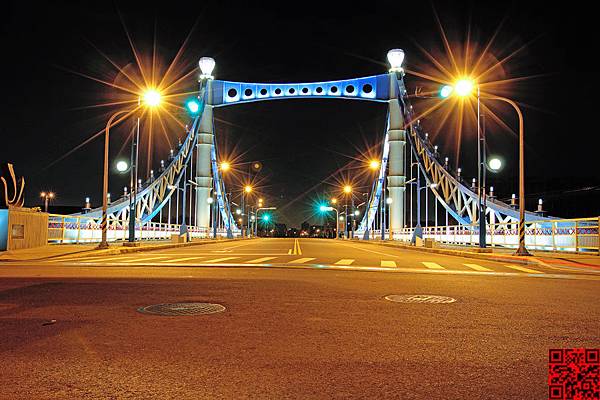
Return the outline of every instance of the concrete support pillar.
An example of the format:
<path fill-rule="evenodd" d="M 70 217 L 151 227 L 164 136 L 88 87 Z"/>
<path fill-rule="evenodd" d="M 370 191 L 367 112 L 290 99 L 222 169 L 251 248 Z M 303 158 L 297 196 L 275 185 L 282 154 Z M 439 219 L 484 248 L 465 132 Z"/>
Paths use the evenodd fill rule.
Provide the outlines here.
<path fill-rule="evenodd" d="M 389 146 L 389 165 L 388 182 L 387 186 L 392 202 L 390 206 L 389 226 L 390 230 L 390 238 L 394 239 L 397 234 L 404 228 L 404 214 L 405 180 L 406 182 L 404 163 L 404 159 L 406 139 L 406 131 L 404 128 L 404 120 L 402 111 L 399 102 L 397 98 L 392 98 L 389 102 L 389 126 L 388 130 Z M 391 76 L 392 83 L 397 85 L 396 76 Z"/>
<path fill-rule="evenodd" d="M 195 212 L 197 224 L 204 236 L 209 236 L 210 226 L 210 205 L 206 199 L 211 198 L 212 182 L 211 155 L 214 142 L 213 106 L 207 104 L 204 109 L 200 122 L 198 133 L 198 139 L 196 153 L 196 172 L 195 181 L 198 186 L 195 186 L 196 206 Z"/>

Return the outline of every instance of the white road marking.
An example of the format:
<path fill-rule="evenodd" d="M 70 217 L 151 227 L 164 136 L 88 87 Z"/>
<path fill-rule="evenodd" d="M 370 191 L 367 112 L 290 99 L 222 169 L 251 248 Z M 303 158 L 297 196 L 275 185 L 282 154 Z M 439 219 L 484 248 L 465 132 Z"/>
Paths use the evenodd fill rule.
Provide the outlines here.
<path fill-rule="evenodd" d="M 430 269 L 437 269 L 437 270 L 441 269 L 445 269 L 445 268 L 438 264 L 433 262 L 422 262 L 422 264 L 426 267 Z"/>
<path fill-rule="evenodd" d="M 380 266 L 383 267 L 397 267 L 396 263 L 395 261 L 385 260 L 381 260 L 381 262 Z"/>
<path fill-rule="evenodd" d="M 342 259 L 334 263 L 336 265 L 350 265 L 356 260 L 352 259 Z"/>
<path fill-rule="evenodd" d="M 543 272 L 527 268 L 519 266 L 513 265 L 504 265 L 507 267 L 516 270 L 528 273 L 537 274 L 543 274 Z"/>
<path fill-rule="evenodd" d="M 203 262 L 210 263 L 215 263 L 238 258 L 240 257 L 224 257 L 222 258 L 218 258 L 214 259 L 206 260 Z"/>
<path fill-rule="evenodd" d="M 168 258 L 168 256 L 153 256 L 155 257 L 151 257 L 137 258 L 124 260 L 122 261 L 126 263 L 133 262 L 148 261 L 152 260 L 156 260 L 164 258 Z"/>
<path fill-rule="evenodd" d="M 300 258 L 289 262 L 292 263 L 299 264 L 301 263 L 305 263 L 312 260 L 315 260 L 315 258 Z"/>
<path fill-rule="evenodd" d="M 187 257 L 183 258 L 176 258 L 162 261 L 162 262 L 166 263 L 170 263 L 181 262 L 195 259 L 204 258 L 202 257 Z"/>
<path fill-rule="evenodd" d="M 264 258 L 259 258 L 247 261 L 244 263 L 260 263 L 277 258 L 275 257 L 262 257 Z"/>
<path fill-rule="evenodd" d="M 462 264 L 465 265 L 465 266 L 478 271 L 492 271 L 491 269 L 481 266 L 477 264 Z"/>

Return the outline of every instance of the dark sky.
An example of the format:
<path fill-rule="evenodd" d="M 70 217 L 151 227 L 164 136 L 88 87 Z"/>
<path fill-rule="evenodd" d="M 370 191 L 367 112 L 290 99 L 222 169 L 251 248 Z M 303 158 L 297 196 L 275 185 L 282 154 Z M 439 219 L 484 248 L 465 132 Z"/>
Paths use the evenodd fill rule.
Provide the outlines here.
<path fill-rule="evenodd" d="M 17 172 L 27 178 L 27 204 L 37 204 L 39 191 L 51 189 L 58 193 L 57 204 L 80 205 L 86 195 L 98 206 L 101 192 L 102 141 L 97 139 L 58 163 L 47 166 L 103 127 L 108 116 L 119 108 L 79 108 L 105 101 L 113 89 L 67 71 L 72 70 L 113 82 L 117 71 L 99 54 L 94 45 L 121 66 L 135 62 L 118 15 L 119 11 L 137 46 L 148 50 L 155 35 L 161 60 L 170 61 L 190 31 L 191 36 L 179 65 L 184 71 L 194 68 L 200 56 L 211 55 L 217 60 L 216 76 L 220 79 L 253 82 L 294 82 L 351 78 L 386 72 L 386 51 L 397 46 L 406 50 L 406 68 L 424 71 L 432 64 L 417 47 L 421 46 L 436 55 L 442 54 L 442 44 L 434 13 L 435 8 L 454 46 L 463 40 L 470 25 L 473 42 L 485 43 L 505 20 L 490 51 L 498 59 L 525 45 L 503 68 L 503 77 L 541 76 L 506 87 L 503 92 L 524 105 L 530 209 L 540 195 L 546 198 L 554 215 L 599 215 L 599 204 L 590 205 L 591 191 L 565 192 L 599 184 L 595 121 L 590 93 L 596 85 L 591 71 L 597 63 L 588 55 L 598 46 L 591 13 L 573 4 L 506 2 L 483 3 L 367 2 L 360 5 L 295 2 L 295 9 L 279 6 L 234 5 L 230 2 L 85 2 L 38 4 L 4 2 L 0 29 L 2 89 L 0 160 L 14 162 Z M 372 103 L 331 100 L 289 100 L 243 105 L 217 110 L 217 133 L 221 152 L 239 155 L 242 162 L 262 159 L 264 166 L 259 178 L 262 195 L 284 210 L 277 218 L 289 225 L 297 225 L 311 215 L 311 201 L 336 190 L 330 176 L 382 140 L 386 106 Z M 509 197 L 516 185 L 516 138 L 490 121 L 488 136 L 490 151 L 504 156 L 508 168 L 490 179 L 501 197 Z M 456 135 L 451 125 L 437 132 L 441 116 L 434 114 L 422 121 L 443 153 L 456 159 Z M 466 124 L 460 146 L 460 164 L 469 178 L 475 175 L 473 125 Z M 113 137 L 111 158 L 127 155 L 127 147 L 119 154 L 128 127 L 121 127 Z M 494 106 L 508 126 L 516 126 L 514 115 L 508 108 Z M 111 175 L 111 191 L 119 194 L 127 179 Z M 406 75 L 409 92 L 425 83 L 416 77 Z M 166 157 L 168 146 L 156 145 L 154 160 Z M 427 101 L 414 100 L 416 110 L 427 108 Z M 192 91 L 197 87 L 193 75 L 187 88 Z M 354 183 L 367 189 L 367 178 Z M 171 133 L 174 142 L 181 131 Z"/>

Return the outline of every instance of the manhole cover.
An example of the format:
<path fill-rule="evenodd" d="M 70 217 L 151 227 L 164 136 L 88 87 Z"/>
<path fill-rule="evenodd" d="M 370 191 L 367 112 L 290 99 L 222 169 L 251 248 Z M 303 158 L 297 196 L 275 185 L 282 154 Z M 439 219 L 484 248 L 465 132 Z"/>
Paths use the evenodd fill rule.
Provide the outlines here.
<path fill-rule="evenodd" d="M 172 303 L 170 304 L 160 304 L 147 306 L 138 308 L 137 311 L 147 314 L 171 316 L 183 316 L 203 314 L 210 314 L 222 312 L 227 308 L 219 304 L 207 303 Z"/>
<path fill-rule="evenodd" d="M 391 295 L 385 296 L 385 299 L 390 301 L 402 303 L 428 303 L 443 304 L 452 303 L 456 301 L 456 299 L 450 297 L 434 295 L 426 295 L 419 294 L 415 295 Z"/>

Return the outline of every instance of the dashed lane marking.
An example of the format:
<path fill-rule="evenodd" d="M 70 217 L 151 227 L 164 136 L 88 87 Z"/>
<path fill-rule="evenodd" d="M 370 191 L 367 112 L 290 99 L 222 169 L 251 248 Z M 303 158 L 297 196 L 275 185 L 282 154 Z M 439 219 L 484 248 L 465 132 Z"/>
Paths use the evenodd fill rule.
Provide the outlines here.
<path fill-rule="evenodd" d="M 356 260 L 352 259 L 342 259 L 334 263 L 336 265 L 350 265 Z"/>
<path fill-rule="evenodd" d="M 200 257 L 196 256 L 197 257 L 173 258 L 175 259 L 165 260 L 161 262 L 167 263 L 171 263 L 180 262 L 197 259 L 203 258 L 204 257 Z"/>
<path fill-rule="evenodd" d="M 528 273 L 535 274 L 543 274 L 543 272 L 524 267 L 513 265 L 504 265 L 507 267 L 516 270 Z"/>
<path fill-rule="evenodd" d="M 275 257 L 262 257 L 264 258 L 259 258 L 247 261 L 244 263 L 263 263 L 263 262 L 271 260 L 277 258 Z"/>
<path fill-rule="evenodd" d="M 159 259 L 168 258 L 168 256 L 154 256 L 154 257 L 134 258 L 132 259 L 122 260 L 122 262 L 129 263 L 144 261 L 158 260 Z M 121 260 L 118 261 L 121 262 Z"/>
<path fill-rule="evenodd" d="M 381 260 L 381 262 L 380 266 L 383 267 L 397 267 L 396 263 L 395 261 L 385 260 Z"/>
<path fill-rule="evenodd" d="M 240 257 L 224 257 L 222 258 L 218 258 L 214 259 L 206 260 L 203 262 L 210 263 L 215 263 L 238 258 Z"/>
<path fill-rule="evenodd" d="M 433 262 L 422 262 L 422 264 L 426 267 L 430 269 L 435 269 L 439 270 L 441 269 L 445 269 L 445 268 L 438 264 Z"/>
<path fill-rule="evenodd" d="M 305 263 L 309 261 L 315 260 L 315 258 L 302 258 L 298 259 L 295 260 L 289 262 L 291 263 L 298 264 L 300 264 Z"/>
<path fill-rule="evenodd" d="M 468 267 L 477 271 L 492 271 L 491 269 L 481 266 L 477 264 L 462 264 L 464 265 L 467 267 Z"/>

